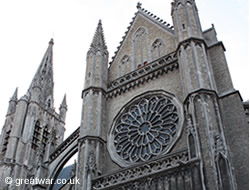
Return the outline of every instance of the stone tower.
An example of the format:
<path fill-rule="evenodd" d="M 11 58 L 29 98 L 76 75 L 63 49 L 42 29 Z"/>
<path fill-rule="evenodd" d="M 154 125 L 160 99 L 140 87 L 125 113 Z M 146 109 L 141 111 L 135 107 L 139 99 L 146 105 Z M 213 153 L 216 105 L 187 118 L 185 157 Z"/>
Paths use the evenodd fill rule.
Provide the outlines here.
<path fill-rule="evenodd" d="M 58 145 L 62 143 L 65 129 L 64 127 L 67 108 L 66 102 L 66 98 L 65 96 L 61 105 L 59 114 L 55 112 L 53 94 L 54 83 L 53 80 L 53 39 L 49 42 L 49 46 L 35 75 L 26 94 L 18 100 L 17 95 L 17 89 L 10 100 L 5 122 L 2 130 L 0 143 L 1 149 L 0 155 L 1 159 L 0 170 L 0 189 L 6 187 L 5 177 L 12 177 L 13 181 L 16 179 L 46 178 L 48 170 L 46 163 L 51 153 L 55 150 Z M 25 184 L 24 183 L 17 188 L 22 189 L 26 189 L 31 188 L 31 185 Z M 39 189 L 43 187 L 38 184 L 33 184 L 33 189 Z M 14 183 L 9 188 L 11 189 L 16 189 Z"/>
<path fill-rule="evenodd" d="M 82 109 L 80 126 L 66 139 L 62 142 L 67 107 L 65 95 L 59 110 L 59 115 L 54 111 L 53 98 L 52 41 L 50 41 L 49 46 L 26 95 L 17 99 L 17 88 L 10 100 L 5 123 L 2 132 L 1 140 L 0 187 L 6 187 L 3 180 L 7 176 L 14 178 L 48 178 L 56 181 L 64 164 L 78 151 L 78 159 L 71 172 L 69 180 L 76 178 L 78 183 L 65 183 L 59 189 L 96 190 L 133 190 L 142 189 L 165 190 L 181 189 L 190 190 L 235 190 L 248 189 L 248 119 L 249 107 L 248 102 L 243 103 L 239 92 L 234 89 L 224 53 L 225 49 L 222 42 L 218 41 L 214 26 L 206 30 L 202 29 L 195 0 L 173 0 L 171 13 L 173 22 L 172 26 L 155 15 L 141 7 L 141 3 L 137 3 L 137 11 L 110 62 L 101 21 L 99 22 L 86 59 L 86 72 L 82 97 Z M 33 189 L 54 189 L 54 184 L 44 185 L 36 184 Z M 22 185 L 19 189 L 25 189 L 29 188 Z M 16 189 L 12 186 L 7 186 L 11 189 Z"/>
<path fill-rule="evenodd" d="M 248 132 L 247 121 L 239 92 L 234 89 L 224 53 L 225 49 L 222 43 L 217 40 L 216 33 L 214 26 L 203 32 L 201 25 L 195 0 L 173 0 L 171 13 L 173 21 L 172 27 L 161 19 L 141 7 L 140 3 L 136 4 L 138 10 L 111 61 L 107 72 L 107 51 L 104 41 L 100 22 L 88 55 L 85 83 L 85 89 L 82 94 L 83 106 L 79 143 L 78 170 L 77 178 L 81 179 L 81 183 L 76 189 L 96 189 L 100 190 L 137 189 L 188 189 L 192 190 L 209 189 L 227 190 L 248 189 L 248 168 L 243 166 L 248 164 Z"/>
<path fill-rule="evenodd" d="M 103 154 L 104 150 L 105 140 L 106 131 L 104 126 L 106 125 L 105 118 L 106 120 L 106 102 L 107 82 L 108 58 L 109 54 L 105 43 L 101 20 L 99 21 L 94 37 L 89 50 L 87 54 L 87 65 L 85 77 L 84 89 L 82 92 L 82 97 L 83 101 L 82 108 L 82 113 L 80 129 L 80 136 L 78 142 L 79 149 L 78 158 L 78 169 L 77 178 L 80 179 L 80 183 L 77 189 L 90 189 L 91 185 L 91 178 L 103 172 L 103 159 L 105 158 Z"/>

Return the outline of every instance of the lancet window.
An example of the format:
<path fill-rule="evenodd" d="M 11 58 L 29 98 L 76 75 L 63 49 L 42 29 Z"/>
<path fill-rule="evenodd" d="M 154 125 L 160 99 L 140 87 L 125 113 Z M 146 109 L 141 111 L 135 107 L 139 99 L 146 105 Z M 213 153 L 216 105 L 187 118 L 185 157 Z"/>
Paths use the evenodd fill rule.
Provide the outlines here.
<path fill-rule="evenodd" d="M 142 65 L 148 61 L 148 52 L 147 37 L 148 37 L 146 29 L 142 27 L 141 27 L 135 32 L 133 40 L 134 54 L 134 61 L 136 66 L 139 67 L 141 65 Z"/>
<path fill-rule="evenodd" d="M 129 68 L 131 68 L 130 66 L 131 62 L 130 57 L 128 55 L 124 55 L 121 60 L 119 64 L 119 72 L 118 70 L 119 76 L 117 77 L 119 77 L 127 73 L 132 69 Z"/>
<path fill-rule="evenodd" d="M 153 60 L 157 59 L 166 54 L 166 46 L 163 40 L 159 39 L 156 39 L 153 43 L 151 48 L 152 58 Z"/>
<path fill-rule="evenodd" d="M 34 128 L 32 142 L 32 149 L 37 149 L 39 146 L 41 139 L 41 134 L 42 130 L 40 124 L 40 122 L 38 121 L 36 121 Z"/>
<path fill-rule="evenodd" d="M 11 129 L 8 129 L 5 134 L 3 141 L 2 148 L 2 153 L 4 154 L 6 152 L 8 144 L 11 131 Z"/>
<path fill-rule="evenodd" d="M 49 136 L 48 126 L 47 124 L 44 128 L 42 138 L 42 144 L 43 152 L 45 152 L 45 149 L 48 142 Z"/>

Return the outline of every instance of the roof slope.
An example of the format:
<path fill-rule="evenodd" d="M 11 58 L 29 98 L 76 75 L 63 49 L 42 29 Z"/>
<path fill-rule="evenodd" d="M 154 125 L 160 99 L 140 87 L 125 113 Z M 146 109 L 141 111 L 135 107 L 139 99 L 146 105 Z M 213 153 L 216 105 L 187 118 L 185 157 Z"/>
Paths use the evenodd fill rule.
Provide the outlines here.
<path fill-rule="evenodd" d="M 111 59 L 110 65 L 112 64 L 121 48 L 124 42 L 127 37 L 127 36 L 135 22 L 136 18 L 140 15 L 144 16 L 145 17 L 154 23 L 161 27 L 167 31 L 171 34 L 174 35 L 174 33 L 173 26 L 169 26 L 171 25 L 165 21 L 147 10 L 141 7 L 141 3 L 138 2 L 137 5 L 137 13 L 136 11 L 134 18 L 133 16 L 131 23 L 130 21 L 128 28 L 127 26 L 127 31 L 126 31 L 124 36 L 122 37 L 122 41 L 121 41 L 119 46 L 117 47 L 117 51 L 115 51 L 114 55 Z"/>

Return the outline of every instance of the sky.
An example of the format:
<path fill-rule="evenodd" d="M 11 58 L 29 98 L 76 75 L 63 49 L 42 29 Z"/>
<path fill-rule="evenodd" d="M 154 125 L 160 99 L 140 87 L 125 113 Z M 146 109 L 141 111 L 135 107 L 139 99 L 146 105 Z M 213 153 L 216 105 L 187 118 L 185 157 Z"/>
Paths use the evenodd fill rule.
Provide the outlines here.
<path fill-rule="evenodd" d="M 54 38 L 54 59 L 53 63 L 54 67 L 54 104 L 57 112 L 65 93 L 67 97 L 68 111 L 66 119 L 66 129 L 65 138 L 74 131 L 80 124 L 82 100 L 80 95 L 83 88 L 86 63 L 86 54 L 89 48 L 95 32 L 99 19 L 101 19 L 103 24 L 104 34 L 108 48 L 110 60 L 116 50 L 136 11 L 136 6 L 138 1 L 132 0 L 41 0 L 0 0 L 0 66 L 0 85 L 1 89 L 0 98 L 0 126 L 3 127 L 8 105 L 8 101 L 18 86 L 18 99 L 25 94 L 48 46 L 49 39 Z M 203 31 L 209 28 L 214 24 L 217 34 L 218 39 L 223 42 L 226 49 L 226 56 L 233 81 L 235 89 L 240 91 L 243 100 L 248 100 L 250 93 L 248 81 L 249 80 L 249 10 L 248 0 L 196 0 Z M 171 4 L 172 0 L 141 0 L 142 7 L 161 18 L 172 25 L 171 10 Z"/>

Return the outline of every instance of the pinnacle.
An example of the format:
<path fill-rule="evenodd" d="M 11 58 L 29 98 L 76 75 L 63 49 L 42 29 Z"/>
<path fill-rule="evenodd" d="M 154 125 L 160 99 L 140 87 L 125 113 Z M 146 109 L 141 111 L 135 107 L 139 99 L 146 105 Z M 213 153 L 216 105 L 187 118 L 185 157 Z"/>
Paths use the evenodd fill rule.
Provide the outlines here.
<path fill-rule="evenodd" d="M 91 48 L 106 50 L 107 48 L 105 42 L 103 31 L 102 24 L 101 20 L 99 20 L 98 24 L 93 40 L 91 44 Z"/>
<path fill-rule="evenodd" d="M 18 88 L 16 88 L 10 100 L 12 100 L 16 101 L 17 100 L 17 96 Z"/>
<path fill-rule="evenodd" d="M 66 94 L 65 94 L 62 102 L 60 106 L 60 108 L 66 108 L 67 109 L 66 96 Z"/>
<path fill-rule="evenodd" d="M 54 45 L 54 41 L 52 37 L 50 41 L 49 40 L 49 45 Z"/>

